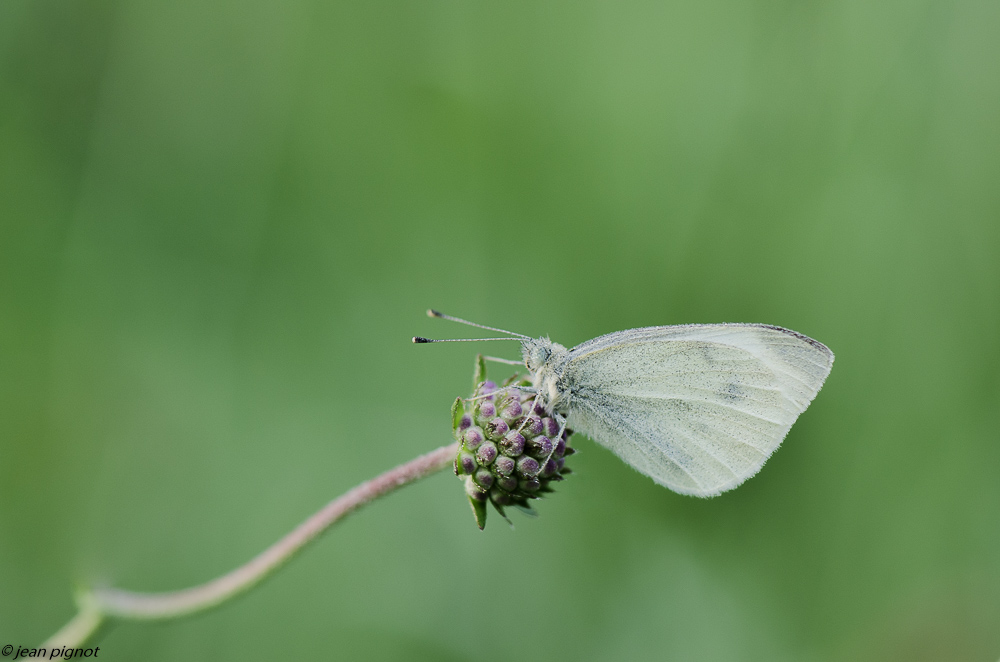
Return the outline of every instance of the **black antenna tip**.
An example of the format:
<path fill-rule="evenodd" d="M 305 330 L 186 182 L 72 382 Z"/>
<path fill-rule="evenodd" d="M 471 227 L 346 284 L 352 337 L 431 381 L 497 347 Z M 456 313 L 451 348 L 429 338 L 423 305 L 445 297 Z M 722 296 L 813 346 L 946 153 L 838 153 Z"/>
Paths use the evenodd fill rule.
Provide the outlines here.
<path fill-rule="evenodd" d="M 430 317 L 435 318 L 439 318 L 444 317 L 442 313 L 433 309 L 428 309 L 426 314 Z"/>
<path fill-rule="evenodd" d="M 418 336 L 412 338 L 412 342 L 417 344 L 428 343 L 432 342 L 433 341 L 427 338 Z"/>

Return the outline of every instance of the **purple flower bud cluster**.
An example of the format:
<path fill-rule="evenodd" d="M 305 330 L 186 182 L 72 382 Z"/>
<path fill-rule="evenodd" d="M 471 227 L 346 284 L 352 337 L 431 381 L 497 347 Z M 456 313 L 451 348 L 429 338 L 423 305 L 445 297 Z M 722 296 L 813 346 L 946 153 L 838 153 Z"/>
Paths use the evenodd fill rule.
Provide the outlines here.
<path fill-rule="evenodd" d="M 530 382 L 515 375 L 502 386 L 488 380 L 481 382 L 470 400 L 457 402 L 453 411 L 454 433 L 461 446 L 455 461 L 455 473 L 462 478 L 480 528 L 484 528 L 486 512 L 485 505 L 489 501 L 500 514 L 506 518 L 505 507 L 512 506 L 532 513 L 529 501 L 553 490 L 551 485 L 571 472 L 565 466 L 565 459 L 575 451 L 568 443 L 572 430 L 560 430 L 559 422 L 534 401 L 534 396 L 516 387 L 530 387 Z"/>

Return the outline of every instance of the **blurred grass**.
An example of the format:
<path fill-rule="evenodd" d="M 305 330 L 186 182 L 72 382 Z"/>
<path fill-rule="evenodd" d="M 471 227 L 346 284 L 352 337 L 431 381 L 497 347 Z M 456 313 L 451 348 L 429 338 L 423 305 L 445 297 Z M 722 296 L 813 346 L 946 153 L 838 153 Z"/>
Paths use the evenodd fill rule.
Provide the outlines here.
<path fill-rule="evenodd" d="M 409 3 L 63 3 L 8 0 L 0 15 L 0 645 L 39 642 L 69 619 L 74 581 L 105 581 L 133 589 L 171 589 L 205 580 L 246 560 L 339 491 L 447 440 L 449 401 L 467 390 L 474 346 L 412 347 L 409 336 L 460 333 L 421 315 L 427 306 L 571 345 L 616 329 L 664 323 L 758 321 L 788 326 L 824 341 L 838 356 L 829 384 L 758 477 L 724 497 L 702 502 L 668 493 L 584 439 L 571 482 L 539 507 L 542 518 L 476 531 L 456 480 L 441 475 L 393 496 L 348 521 L 262 588 L 215 613 L 163 626 L 126 625 L 109 632 L 100 645 L 118 659 L 269 659 L 299 655 L 378 660 L 525 659 L 994 660 L 1000 653 L 1000 506 L 997 369 L 1000 365 L 1000 44 L 1000 6 L 991 2 Z"/>

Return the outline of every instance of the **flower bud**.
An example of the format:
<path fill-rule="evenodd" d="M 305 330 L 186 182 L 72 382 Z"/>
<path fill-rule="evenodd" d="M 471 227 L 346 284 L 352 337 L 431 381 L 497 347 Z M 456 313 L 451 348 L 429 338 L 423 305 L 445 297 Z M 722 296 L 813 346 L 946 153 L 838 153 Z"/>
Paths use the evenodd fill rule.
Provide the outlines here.
<path fill-rule="evenodd" d="M 507 407 L 513 402 L 518 401 L 517 393 L 516 389 L 507 388 L 501 390 L 493 399 L 494 402 L 498 410 L 502 410 Z"/>
<path fill-rule="evenodd" d="M 509 428 L 506 422 L 501 417 L 494 417 L 485 427 L 486 434 L 490 439 L 499 440 L 503 438 L 508 432 Z"/>
<path fill-rule="evenodd" d="M 461 443 L 454 462 L 455 473 L 462 477 L 477 525 L 482 529 L 485 525 L 488 501 L 507 520 L 505 509 L 511 506 L 532 513 L 530 501 L 552 491 L 555 484 L 571 472 L 565 465 L 565 459 L 575 451 L 567 444 L 573 430 L 562 430 L 554 415 L 546 412 L 534 394 L 519 389 L 530 383 L 516 376 L 504 383 L 508 386 L 499 389 L 495 382 L 485 381 L 485 364 L 480 356 L 474 379 L 479 385 L 470 400 L 456 399 L 451 406 L 451 426 Z"/>
<path fill-rule="evenodd" d="M 495 486 L 490 492 L 490 500 L 496 505 L 505 506 L 513 502 L 513 498 L 509 492 Z"/>
<path fill-rule="evenodd" d="M 464 433 L 463 437 L 467 450 L 475 450 L 484 440 L 483 431 L 478 427 L 469 427 Z"/>
<path fill-rule="evenodd" d="M 480 464 L 484 466 L 490 465 L 496 458 L 498 454 L 497 447 L 491 442 L 485 442 L 478 449 L 476 456 Z"/>
<path fill-rule="evenodd" d="M 478 501 L 485 501 L 488 497 L 488 492 L 474 482 L 471 476 L 465 480 L 465 490 L 468 496 Z"/>
<path fill-rule="evenodd" d="M 485 422 L 490 420 L 496 416 L 496 408 L 493 402 L 486 400 L 482 400 L 479 404 L 477 419 L 478 421 Z"/>
<path fill-rule="evenodd" d="M 512 423 L 523 414 L 523 409 L 519 402 L 515 400 L 502 409 L 500 415 L 508 424 Z"/>
<path fill-rule="evenodd" d="M 560 437 L 557 441 L 553 452 L 556 457 L 561 457 L 565 454 L 566 448 L 566 442 L 564 438 Z"/>
<path fill-rule="evenodd" d="M 541 460 L 550 456 L 553 450 L 553 445 L 550 439 L 540 435 L 527 441 L 526 452 L 533 457 Z"/>
<path fill-rule="evenodd" d="M 523 434 L 530 437 L 536 436 L 542 434 L 543 428 L 541 419 L 535 415 L 529 415 L 523 425 L 523 427 L 519 425 Z"/>
<path fill-rule="evenodd" d="M 515 461 L 509 457 L 502 455 L 496 458 L 495 467 L 497 473 L 506 476 L 510 475 L 515 470 Z"/>
<path fill-rule="evenodd" d="M 494 477 L 492 473 L 487 468 L 481 468 L 475 472 L 473 477 L 476 483 L 483 488 L 488 490 L 493 485 Z"/>
<path fill-rule="evenodd" d="M 518 484 L 519 488 L 527 492 L 537 492 L 541 486 L 540 480 L 534 476 L 520 480 Z"/>
<path fill-rule="evenodd" d="M 515 430 L 510 430 L 500 443 L 500 448 L 505 455 L 512 457 L 517 457 L 521 455 L 525 446 L 525 440 L 523 436 Z"/>
<path fill-rule="evenodd" d="M 522 456 L 517 460 L 516 467 L 517 473 L 522 476 L 525 477 L 535 476 L 538 472 L 540 467 L 538 461 L 528 456 Z"/>
<path fill-rule="evenodd" d="M 461 451 L 458 457 L 457 464 L 458 472 L 462 474 L 471 474 L 475 471 L 477 464 L 475 457 L 470 453 L 463 451 Z"/>
<path fill-rule="evenodd" d="M 518 479 L 512 476 L 499 476 L 496 482 L 497 486 L 508 492 L 514 492 L 518 486 Z"/>

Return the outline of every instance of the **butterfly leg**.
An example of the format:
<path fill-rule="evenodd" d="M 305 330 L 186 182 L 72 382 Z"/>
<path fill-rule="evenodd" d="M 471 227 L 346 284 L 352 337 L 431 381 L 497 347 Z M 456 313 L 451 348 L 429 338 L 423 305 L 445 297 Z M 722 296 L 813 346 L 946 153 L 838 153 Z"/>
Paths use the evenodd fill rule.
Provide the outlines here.
<path fill-rule="evenodd" d="M 533 412 L 539 401 L 541 395 L 542 394 L 533 388 L 527 392 L 535 391 L 535 397 L 529 410 L 529 412 Z M 517 431 L 519 433 L 521 432 L 528 421 L 530 417 L 526 415 L 524 418 Z"/>
<path fill-rule="evenodd" d="M 545 466 L 554 453 L 558 440 L 562 438 L 567 426 L 567 418 L 553 411 L 552 416 L 557 423 L 559 423 L 560 427 L 559 431 L 555 438 L 551 440 L 552 442 L 552 450 L 540 464 L 540 465 L 543 470 Z"/>
<path fill-rule="evenodd" d="M 557 441 L 560 437 L 561 438 L 566 429 L 567 425 L 567 418 L 558 413 L 553 412 L 553 418 L 560 424 L 560 428 L 558 433 L 556 437 Z"/>

